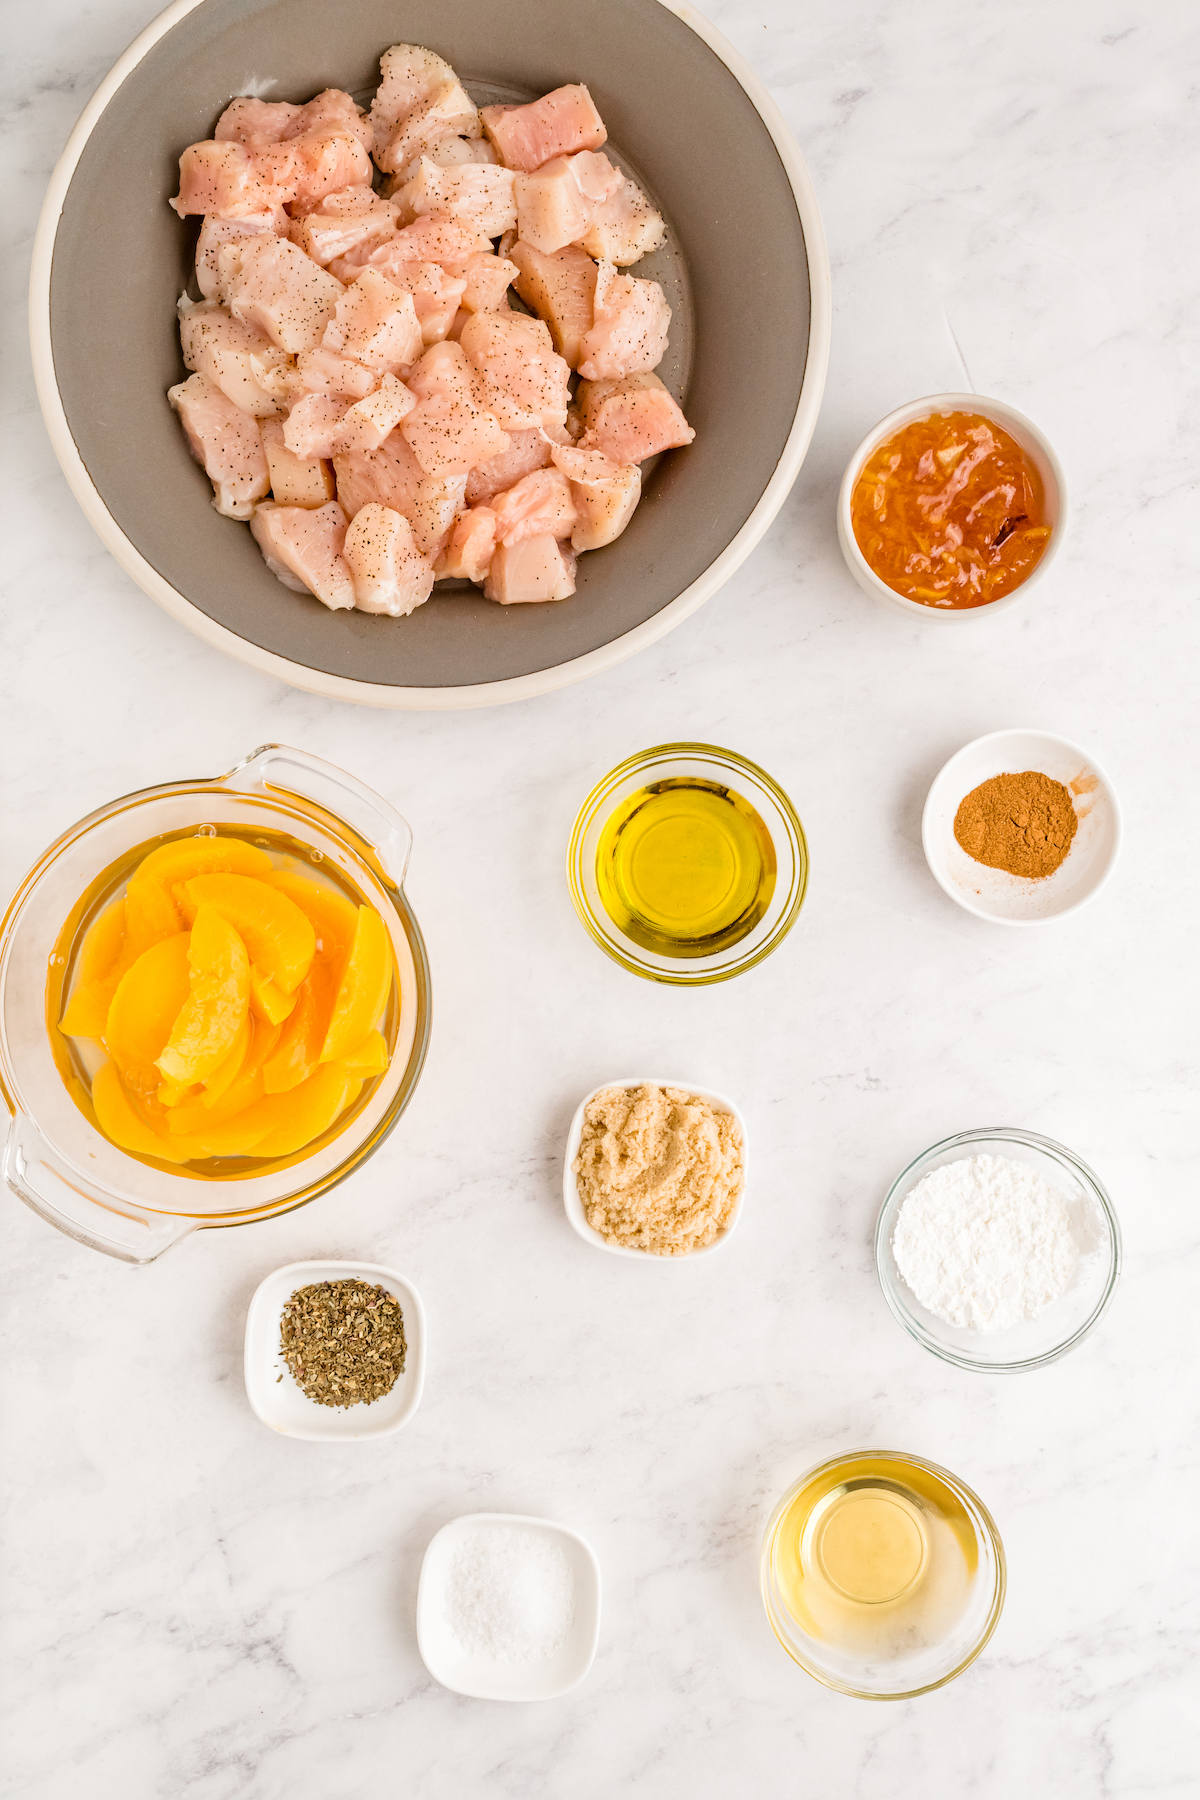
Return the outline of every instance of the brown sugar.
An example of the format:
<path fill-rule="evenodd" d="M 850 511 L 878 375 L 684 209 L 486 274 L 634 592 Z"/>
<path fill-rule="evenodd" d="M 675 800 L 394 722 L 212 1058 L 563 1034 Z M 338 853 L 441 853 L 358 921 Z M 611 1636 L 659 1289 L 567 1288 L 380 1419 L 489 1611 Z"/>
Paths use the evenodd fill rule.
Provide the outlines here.
<path fill-rule="evenodd" d="M 1000 774 L 979 785 L 961 801 L 954 819 L 954 835 L 961 848 L 977 862 L 1028 879 L 1041 879 L 1053 873 L 1068 856 L 1078 823 L 1069 788 L 1037 771 Z"/>
<path fill-rule="evenodd" d="M 635 1089 L 607 1088 L 591 1098 L 585 1111 L 581 1144 L 574 1165 L 580 1199 L 589 1225 L 612 1243 L 662 1256 L 682 1255 L 709 1246 L 729 1224 L 743 1183 L 742 1134 L 736 1118 L 686 1090 L 648 1084 Z"/>

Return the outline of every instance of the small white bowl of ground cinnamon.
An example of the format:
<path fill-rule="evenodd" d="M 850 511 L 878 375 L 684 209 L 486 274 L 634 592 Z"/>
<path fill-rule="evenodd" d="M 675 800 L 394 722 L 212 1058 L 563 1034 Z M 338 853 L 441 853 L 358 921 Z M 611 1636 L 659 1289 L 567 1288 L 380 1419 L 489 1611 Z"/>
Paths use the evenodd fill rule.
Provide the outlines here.
<path fill-rule="evenodd" d="M 579 1235 L 596 1248 L 641 1261 L 677 1262 L 712 1253 L 726 1245 L 737 1223 L 745 1190 L 747 1141 L 745 1122 L 737 1106 L 726 1097 L 692 1083 L 635 1076 L 607 1082 L 584 1097 L 572 1120 L 565 1153 L 564 1202 L 568 1219 Z"/>
<path fill-rule="evenodd" d="M 1028 926 L 1064 917 L 1095 897 L 1115 866 L 1121 840 L 1121 815 L 1115 789 L 1094 757 L 1065 738 L 1031 729 L 994 732 L 963 747 L 940 771 L 929 792 L 922 819 L 922 842 L 930 870 L 947 895 L 975 916 L 1006 925 Z"/>

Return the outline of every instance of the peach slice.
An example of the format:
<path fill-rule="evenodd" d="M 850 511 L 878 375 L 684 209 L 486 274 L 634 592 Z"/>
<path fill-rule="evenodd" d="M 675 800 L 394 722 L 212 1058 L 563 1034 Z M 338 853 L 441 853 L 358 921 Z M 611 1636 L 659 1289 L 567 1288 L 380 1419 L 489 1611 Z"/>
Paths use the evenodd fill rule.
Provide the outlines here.
<path fill-rule="evenodd" d="M 231 1049 L 247 1012 L 249 989 L 249 963 L 245 945 L 231 923 L 215 908 L 202 904 L 193 923 L 187 955 L 190 966 L 190 990 L 168 1039 L 156 1061 L 165 1079 L 185 1084 L 204 1080 L 213 1073 Z M 219 876 L 201 879 L 230 880 L 245 878 Z"/>
<path fill-rule="evenodd" d="M 151 946 L 184 930 L 185 923 L 171 897 L 161 885 L 153 881 L 140 881 L 135 873 L 127 888 L 125 899 L 126 917 L 126 932 L 124 952 L 130 963 Z"/>
<path fill-rule="evenodd" d="M 229 1052 L 203 1084 L 203 1091 L 199 1097 L 204 1106 L 211 1108 L 231 1086 L 241 1071 L 252 1043 L 254 1022 L 248 1008 Z"/>
<path fill-rule="evenodd" d="M 264 1022 L 278 1024 L 288 1017 L 296 1002 L 297 990 L 287 994 L 252 964 L 250 971 L 250 1007 L 255 1016 Z"/>
<path fill-rule="evenodd" d="M 271 870 L 271 859 L 265 851 L 237 839 L 213 835 L 175 840 L 160 846 L 143 859 L 130 879 L 130 888 L 137 886 L 139 895 L 145 895 L 150 887 L 157 887 L 177 909 L 181 928 L 191 924 L 196 907 L 187 903 L 183 887 L 189 879 L 211 873 L 233 873 L 258 877 Z"/>
<path fill-rule="evenodd" d="M 159 1083 L 155 1097 L 160 1107 L 167 1109 L 173 1108 L 190 1099 L 200 1096 L 203 1092 L 203 1084 L 195 1083 L 183 1084 L 164 1080 Z"/>
<path fill-rule="evenodd" d="M 201 1093 L 196 1099 L 183 1102 L 169 1113 L 166 1126 L 172 1134 L 187 1135 L 210 1129 L 215 1125 L 232 1119 L 263 1096 L 262 1065 L 271 1055 L 279 1039 L 281 1026 L 254 1019 L 251 1044 L 240 1071 L 222 1096 L 212 1103 Z"/>
<path fill-rule="evenodd" d="M 382 1033 L 373 1029 L 344 1059 L 349 1072 L 355 1076 L 372 1077 L 385 1071 L 389 1061 L 388 1047 Z"/>
<path fill-rule="evenodd" d="M 120 979 L 108 1010 L 103 1034 L 108 1053 L 121 1077 L 137 1093 L 148 1094 L 157 1091 L 160 1079 L 156 1065 L 190 995 L 189 933 L 177 933 L 148 948 Z"/>
<path fill-rule="evenodd" d="M 109 1008 L 119 979 L 111 976 L 80 984 L 74 992 L 57 1028 L 66 1036 L 98 1040 L 103 1038 Z"/>
<path fill-rule="evenodd" d="M 309 919 L 293 901 L 277 889 L 254 877 L 219 873 L 198 876 L 182 884 L 183 906 L 211 909 L 222 916 L 238 932 L 255 967 L 285 993 L 291 993 L 306 976 L 315 952 L 315 931 Z"/>
<path fill-rule="evenodd" d="M 309 974 L 299 988 L 295 1007 L 283 1023 L 277 1048 L 263 1068 L 264 1090 L 269 1095 L 289 1091 L 304 1082 L 320 1060 L 320 1052 L 328 1030 L 334 993 L 337 987 L 337 974 L 323 954 L 315 957 Z"/>
<path fill-rule="evenodd" d="M 115 1062 L 107 1061 L 97 1072 L 92 1082 L 91 1099 L 97 1120 L 103 1133 L 120 1148 L 136 1155 L 152 1157 L 175 1163 L 191 1160 L 195 1152 L 192 1146 L 157 1133 L 143 1117 L 122 1082 Z"/>
<path fill-rule="evenodd" d="M 271 1129 L 256 1142 L 254 1154 L 259 1157 L 287 1156 L 302 1148 L 328 1129 L 356 1096 L 362 1084 L 359 1079 L 350 1075 L 343 1063 L 322 1064 L 303 1083 L 284 1094 L 268 1095 L 242 1117 L 249 1120 L 269 1119 Z"/>
<path fill-rule="evenodd" d="M 357 922 L 357 907 L 342 895 L 290 870 L 273 869 L 268 881 L 295 902 L 311 921 L 315 929 L 319 947 L 331 961 L 348 957 L 353 943 Z"/>
<path fill-rule="evenodd" d="M 188 838 L 172 840 L 149 853 L 138 866 L 135 878 L 152 877 L 170 889 L 200 875 L 210 873 L 234 873 L 258 877 L 272 870 L 271 858 L 266 851 L 233 837 L 195 835 Z"/>
<path fill-rule="evenodd" d="M 122 896 L 105 909 L 89 928 L 81 948 L 78 973 L 81 986 L 88 983 L 101 980 L 113 972 L 123 949 L 126 930 L 125 900 Z"/>
<path fill-rule="evenodd" d="M 377 1022 L 383 1011 L 392 985 L 392 953 L 386 927 L 380 914 L 371 906 L 362 905 L 359 911 L 353 946 L 338 988 L 319 1060 L 326 1064 L 343 1059 L 350 1050 L 358 1045 Z"/>
<path fill-rule="evenodd" d="M 134 909 L 135 931 L 131 938 L 127 928 L 128 912 L 124 896 L 105 909 L 88 930 L 80 951 L 78 984 L 58 1028 L 67 1036 L 102 1039 L 107 1013 L 119 981 L 145 949 L 182 929 L 176 916 L 156 911 L 153 923 L 143 907 Z"/>

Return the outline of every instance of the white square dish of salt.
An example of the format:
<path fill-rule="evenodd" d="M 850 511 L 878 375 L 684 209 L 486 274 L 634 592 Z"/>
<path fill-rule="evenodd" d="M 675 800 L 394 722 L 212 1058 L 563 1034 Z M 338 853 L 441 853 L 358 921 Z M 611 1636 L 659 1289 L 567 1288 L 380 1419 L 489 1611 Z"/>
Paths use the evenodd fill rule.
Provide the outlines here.
<path fill-rule="evenodd" d="M 451 1521 L 432 1538 L 422 1562 L 417 1601 L 417 1631 L 420 1653 L 431 1674 L 447 1689 L 472 1697 L 513 1701 L 546 1700 L 565 1694 L 581 1682 L 592 1664 L 598 1640 L 600 1617 L 600 1570 L 592 1548 L 581 1535 L 552 1521 L 520 1515 L 477 1513 Z"/>

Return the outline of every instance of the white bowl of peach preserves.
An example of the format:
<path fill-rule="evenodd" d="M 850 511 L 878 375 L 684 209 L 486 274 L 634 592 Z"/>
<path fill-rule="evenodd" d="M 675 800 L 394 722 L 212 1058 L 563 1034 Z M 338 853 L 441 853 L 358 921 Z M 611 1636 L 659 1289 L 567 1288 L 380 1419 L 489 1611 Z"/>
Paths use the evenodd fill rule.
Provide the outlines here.
<path fill-rule="evenodd" d="M 564 1163 L 564 1206 L 572 1227 L 593 1248 L 640 1261 L 690 1261 L 723 1248 L 737 1226 L 746 1189 L 747 1133 L 743 1114 L 730 1098 L 694 1083 L 641 1076 L 615 1079 L 590 1091 L 577 1108 L 568 1133 Z"/>
<path fill-rule="evenodd" d="M 975 394 L 943 393 L 919 398 L 887 414 L 863 439 L 848 462 L 838 496 L 837 529 L 845 563 L 861 589 L 919 618 L 959 620 L 990 616 L 1018 603 L 1048 574 L 1060 552 L 1068 526 L 1067 480 L 1063 466 L 1051 443 L 1034 421 L 1003 401 Z M 871 536 L 880 547 L 880 533 L 872 528 L 861 542 L 860 491 L 865 482 L 878 501 L 882 486 L 909 488 L 907 496 L 893 491 L 889 507 L 895 516 L 886 530 L 893 558 L 908 544 L 909 565 L 927 567 L 925 581 L 943 589 L 936 599 L 909 597 L 913 580 L 889 581 L 868 551 Z M 987 560 L 1001 564 L 1016 546 L 1015 527 L 1039 525 L 1045 546 L 1022 558 L 1020 569 L 986 568 Z M 982 580 L 981 592 L 960 594 L 938 575 L 958 566 L 960 581 L 973 561 Z M 916 449 L 907 441 L 924 426 L 929 454 L 918 470 L 912 462 Z M 989 537 L 998 522 L 1001 529 L 982 557 L 962 540 L 964 535 Z M 891 474 L 881 472 L 880 458 L 890 464 Z M 935 559 L 931 573 L 921 552 Z M 1020 463 L 1013 487 L 1004 486 Z M 985 439 L 971 449 L 971 437 Z"/>

